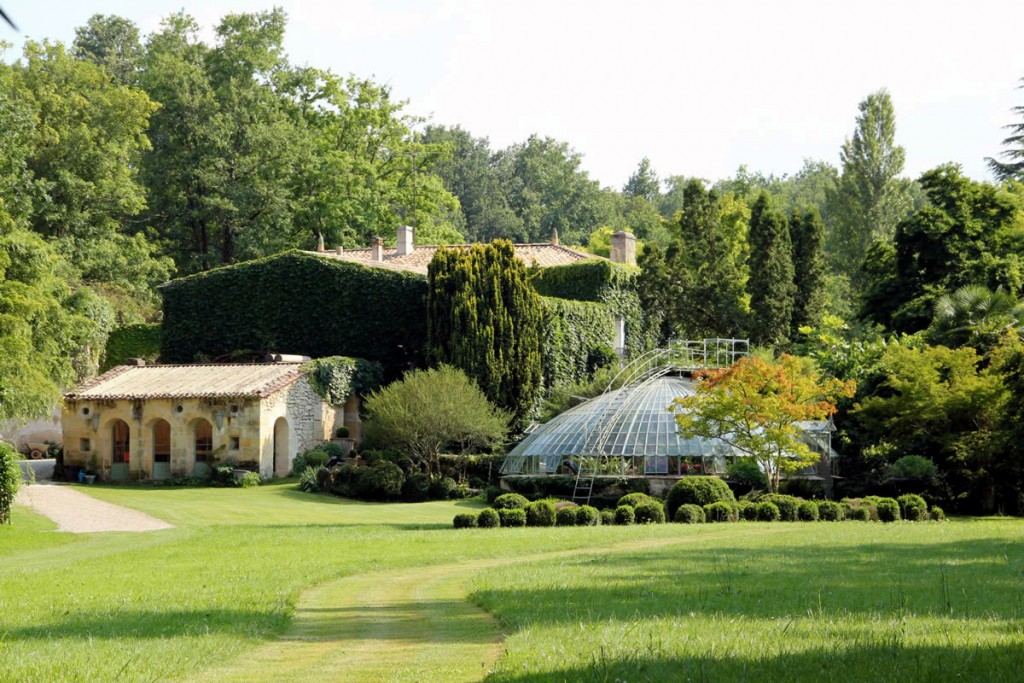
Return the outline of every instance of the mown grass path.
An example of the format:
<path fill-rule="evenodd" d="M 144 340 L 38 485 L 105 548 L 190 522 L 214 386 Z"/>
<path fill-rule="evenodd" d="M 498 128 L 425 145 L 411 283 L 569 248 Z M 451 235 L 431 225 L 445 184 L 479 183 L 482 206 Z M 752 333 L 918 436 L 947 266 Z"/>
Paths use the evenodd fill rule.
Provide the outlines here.
<path fill-rule="evenodd" d="M 502 626 L 493 616 L 468 601 L 466 578 L 475 571 L 507 565 L 707 541 L 719 536 L 737 537 L 736 532 L 626 542 L 578 550 L 556 551 L 523 556 L 475 560 L 418 568 L 368 573 L 327 582 L 303 593 L 297 602 L 291 627 L 283 637 L 241 657 L 229 665 L 204 672 L 198 681 L 288 681 L 333 680 L 352 682 L 405 681 L 479 681 L 487 675 L 502 653 Z M 755 535 L 771 534 L 776 530 L 759 529 Z"/>

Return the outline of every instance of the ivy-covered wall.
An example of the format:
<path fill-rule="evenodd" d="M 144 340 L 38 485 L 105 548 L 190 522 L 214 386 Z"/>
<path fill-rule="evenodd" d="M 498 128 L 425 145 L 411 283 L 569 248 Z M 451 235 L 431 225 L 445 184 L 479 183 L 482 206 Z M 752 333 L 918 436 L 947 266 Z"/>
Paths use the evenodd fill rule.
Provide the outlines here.
<path fill-rule="evenodd" d="M 542 297 L 545 329 L 542 338 L 542 373 L 545 387 L 549 388 L 565 384 L 582 382 L 590 376 L 596 368 L 615 362 L 617 358 L 612 346 L 613 336 L 613 316 L 607 305 L 597 303 Z"/>
<path fill-rule="evenodd" d="M 425 298 L 427 281 L 421 275 L 367 266 L 296 251 L 292 251 L 262 259 L 229 266 L 170 282 L 162 287 L 164 302 L 164 324 L 161 357 L 164 362 L 192 362 L 203 359 L 216 360 L 240 351 L 271 351 L 315 357 L 350 356 L 381 362 L 389 378 L 421 363 L 426 334 Z"/>
<path fill-rule="evenodd" d="M 157 323 L 142 323 L 120 327 L 111 331 L 107 339 L 102 363 L 98 372 L 104 372 L 118 365 L 122 365 L 130 358 L 140 357 L 152 362 L 160 355 L 161 347 L 161 325 Z"/>

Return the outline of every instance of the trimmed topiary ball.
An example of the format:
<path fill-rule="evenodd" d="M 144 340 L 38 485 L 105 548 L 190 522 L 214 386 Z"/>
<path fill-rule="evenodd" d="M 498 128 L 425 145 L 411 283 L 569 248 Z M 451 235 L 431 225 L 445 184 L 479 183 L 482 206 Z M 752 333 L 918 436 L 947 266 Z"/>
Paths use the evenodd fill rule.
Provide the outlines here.
<path fill-rule="evenodd" d="M 757 517 L 757 504 L 747 500 L 742 500 L 737 502 L 737 512 L 738 518 L 747 521 L 756 521 Z"/>
<path fill-rule="evenodd" d="M 551 501 L 541 500 L 529 504 L 526 508 L 526 521 L 528 526 L 535 527 L 547 527 L 554 526 L 555 522 L 555 506 Z"/>
<path fill-rule="evenodd" d="M 636 524 L 661 524 L 665 522 L 665 512 L 663 506 L 655 501 L 648 503 L 642 503 L 634 508 L 634 513 Z"/>
<path fill-rule="evenodd" d="M 737 510 L 734 504 L 722 501 L 709 504 L 703 508 L 707 522 L 734 522 L 738 520 Z"/>
<path fill-rule="evenodd" d="M 682 504 L 676 511 L 673 520 L 678 523 L 692 524 L 705 523 L 706 519 L 706 515 L 703 508 L 694 504 Z"/>
<path fill-rule="evenodd" d="M 665 511 L 669 518 L 674 518 L 675 513 L 679 506 L 685 504 L 694 504 L 702 507 L 709 504 L 722 501 L 734 502 L 736 498 L 723 479 L 713 476 L 686 476 L 677 481 L 668 494 L 665 501 Z"/>
<path fill-rule="evenodd" d="M 588 505 L 583 505 L 576 511 L 576 522 L 577 526 L 597 526 L 601 520 L 600 514 L 596 508 Z"/>
<path fill-rule="evenodd" d="M 455 529 L 472 528 L 477 527 L 477 515 L 472 513 L 462 513 L 455 515 L 453 521 L 453 525 Z"/>
<path fill-rule="evenodd" d="M 769 494 L 760 497 L 758 502 L 768 502 L 772 503 L 779 509 L 781 521 L 797 521 L 798 508 L 802 500 L 791 495 L 779 494 Z"/>
<path fill-rule="evenodd" d="M 657 500 L 648 494 L 641 492 L 635 492 L 624 495 L 617 501 L 617 506 L 628 505 L 635 508 L 637 506 L 643 503 L 657 502 Z"/>
<path fill-rule="evenodd" d="M 932 506 L 930 512 L 930 516 L 931 520 L 936 521 L 941 521 L 945 520 L 945 516 L 944 512 L 942 508 L 938 506 Z"/>
<path fill-rule="evenodd" d="M 575 526 L 577 517 L 577 507 L 571 506 L 573 507 L 563 507 L 557 510 L 556 515 L 556 526 Z"/>
<path fill-rule="evenodd" d="M 500 517 L 498 511 L 492 508 L 486 508 L 477 515 L 477 526 L 483 528 L 495 528 L 500 526 Z"/>
<path fill-rule="evenodd" d="M 774 503 L 765 501 L 757 504 L 757 520 L 760 521 L 769 521 L 767 522 L 779 521 L 781 518 L 779 507 Z"/>
<path fill-rule="evenodd" d="M 529 502 L 526 497 L 516 493 L 507 493 L 499 496 L 495 499 L 492 505 L 496 510 L 507 509 L 525 509 Z"/>
<path fill-rule="evenodd" d="M 610 526 L 616 524 L 615 514 L 615 510 L 611 509 L 602 509 L 600 512 L 600 524 L 604 526 Z"/>
<path fill-rule="evenodd" d="M 823 500 L 818 502 L 818 507 L 819 519 L 823 521 L 842 521 L 845 517 L 843 505 L 835 501 Z"/>
<path fill-rule="evenodd" d="M 926 501 L 920 496 L 916 494 L 905 494 L 900 496 L 896 499 L 899 506 L 902 518 L 909 521 L 920 521 L 928 518 L 928 507 Z"/>
<path fill-rule="evenodd" d="M 849 507 L 845 509 L 845 519 L 851 521 L 862 521 L 866 522 L 871 520 L 871 512 L 867 506 L 856 506 L 854 507 Z"/>
<path fill-rule="evenodd" d="M 900 521 L 901 517 L 899 505 L 897 501 L 891 498 L 879 498 L 875 503 L 879 521 L 886 522 L 893 522 Z"/>
<path fill-rule="evenodd" d="M 804 501 L 799 504 L 797 511 L 797 517 L 799 521 L 818 521 L 819 517 L 819 507 L 817 503 L 813 501 Z"/>
<path fill-rule="evenodd" d="M 615 511 L 615 524 L 620 525 L 631 525 L 635 523 L 635 517 L 634 508 L 630 506 L 618 506 Z"/>
<path fill-rule="evenodd" d="M 522 527 L 526 526 L 526 513 L 525 509 L 519 508 L 508 508 L 498 510 L 500 521 L 502 527 Z"/>

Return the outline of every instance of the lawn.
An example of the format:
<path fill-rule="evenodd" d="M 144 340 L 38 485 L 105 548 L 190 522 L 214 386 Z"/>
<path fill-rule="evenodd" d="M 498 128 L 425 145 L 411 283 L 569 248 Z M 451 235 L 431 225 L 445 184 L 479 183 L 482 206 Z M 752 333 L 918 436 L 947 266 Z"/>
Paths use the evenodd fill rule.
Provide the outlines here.
<path fill-rule="evenodd" d="M 488 674 L 493 681 L 588 680 L 802 680 L 811 676 L 847 680 L 906 678 L 913 680 L 1014 679 L 1024 665 L 1024 520 L 954 521 L 942 524 L 756 524 L 558 529 L 451 530 L 450 518 L 470 504 L 372 505 L 296 493 L 289 483 L 248 490 L 109 487 L 88 489 L 99 498 L 141 509 L 178 525 L 176 529 L 142 534 L 69 535 L 20 508 L 11 527 L 0 528 L 0 681 L 161 680 L 206 676 L 208 680 L 304 680 L 316 670 L 337 680 L 432 679 L 422 672 L 435 669 L 433 680 L 476 680 Z M 375 651 L 376 668 L 346 669 L 357 653 Z M 506 635 L 501 659 L 481 669 L 481 659 L 497 647 L 498 628 Z M 472 607 L 475 602 L 497 617 L 501 625 Z M 407 668 L 389 664 L 388 652 Z"/>

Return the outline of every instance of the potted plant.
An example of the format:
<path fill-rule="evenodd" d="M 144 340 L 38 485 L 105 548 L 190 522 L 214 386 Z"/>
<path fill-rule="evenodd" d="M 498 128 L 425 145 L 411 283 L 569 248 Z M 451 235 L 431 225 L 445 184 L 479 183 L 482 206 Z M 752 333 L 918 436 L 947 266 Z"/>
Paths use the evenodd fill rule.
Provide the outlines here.
<path fill-rule="evenodd" d="M 335 437 L 332 441 L 340 445 L 343 449 L 345 455 L 351 454 L 355 446 L 355 440 L 350 437 L 350 431 L 348 427 L 343 425 L 336 428 L 335 431 Z"/>

